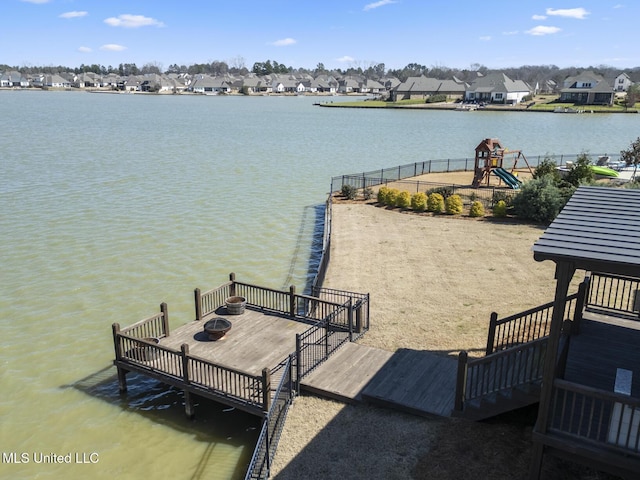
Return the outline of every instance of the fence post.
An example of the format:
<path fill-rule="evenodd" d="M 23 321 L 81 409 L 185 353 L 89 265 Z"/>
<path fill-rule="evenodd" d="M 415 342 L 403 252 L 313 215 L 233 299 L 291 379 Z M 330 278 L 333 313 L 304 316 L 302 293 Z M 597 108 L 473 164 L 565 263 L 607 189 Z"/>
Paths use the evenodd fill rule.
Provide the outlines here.
<path fill-rule="evenodd" d="M 363 192 L 366 188 L 366 176 L 364 172 L 363 171 L 362 180 L 362 186 Z"/>
<path fill-rule="evenodd" d="M 296 309 L 296 294 L 295 296 L 296 289 L 294 285 L 291 285 L 289 289 L 290 303 L 289 307 L 290 311 L 290 316 L 295 319 Z"/>
<path fill-rule="evenodd" d="M 160 308 L 163 318 L 163 334 L 168 337 L 170 333 L 169 326 L 168 309 L 167 305 L 165 302 L 161 303 Z"/>
<path fill-rule="evenodd" d="M 328 358 L 329 354 L 329 319 L 328 316 L 325 320 L 325 355 L 324 359 Z"/>
<path fill-rule="evenodd" d="M 494 351 L 495 336 L 496 324 L 498 318 L 498 314 L 496 312 L 492 312 L 490 316 L 490 322 L 488 334 L 486 350 L 485 355 L 491 355 Z"/>
<path fill-rule="evenodd" d="M 231 272 L 229 276 L 229 279 L 231 283 L 230 288 L 230 296 L 236 296 L 236 286 L 235 281 L 236 283 L 236 278 L 235 273 Z"/>
<path fill-rule="evenodd" d="M 298 395 L 300 392 L 300 384 L 302 376 L 301 372 L 302 370 L 301 366 L 302 362 L 301 349 L 301 341 L 300 334 L 296 332 L 296 377 L 295 384 L 296 382 L 295 388 Z"/>
<path fill-rule="evenodd" d="M 352 300 L 353 299 L 349 299 L 348 304 L 348 315 L 349 337 L 349 341 L 353 343 L 353 318 L 354 320 Z"/>
<path fill-rule="evenodd" d="M 112 326 L 112 330 L 114 342 L 115 356 L 116 361 L 120 360 L 122 356 L 121 347 L 119 340 L 120 327 L 119 323 L 114 323 Z M 119 386 L 119 390 L 122 394 L 127 391 L 127 387 L 126 378 L 127 371 L 121 367 L 117 366 L 117 373 Z"/>
<path fill-rule="evenodd" d="M 201 296 L 201 292 L 199 288 L 196 288 L 194 291 L 195 313 L 195 320 L 198 321 L 202 320 L 202 311 Z"/>
<path fill-rule="evenodd" d="M 271 383 L 270 372 L 266 367 L 262 371 L 262 376 L 263 398 L 263 409 L 265 413 L 269 413 L 271 402 L 271 395 L 270 397 Z"/>
<path fill-rule="evenodd" d="M 459 412 L 462 412 L 464 408 L 464 403 L 466 383 L 467 373 L 467 367 L 468 353 L 465 351 L 460 351 L 458 358 L 458 364 L 456 386 L 456 392 L 455 396 L 454 409 Z"/>
<path fill-rule="evenodd" d="M 181 344 L 181 352 L 183 375 L 183 380 L 185 384 L 184 394 L 185 410 L 186 415 L 189 419 L 194 417 L 194 407 L 192 398 L 190 393 L 186 387 L 188 386 L 189 382 L 189 359 L 188 361 L 189 348 L 188 344 Z"/>
<path fill-rule="evenodd" d="M 578 291 L 578 295 L 576 301 L 574 316 L 572 324 L 572 333 L 577 334 L 580 332 L 580 328 L 584 310 L 586 306 L 588 292 L 590 285 L 590 276 L 585 276 L 585 279 L 580 283 Z"/>

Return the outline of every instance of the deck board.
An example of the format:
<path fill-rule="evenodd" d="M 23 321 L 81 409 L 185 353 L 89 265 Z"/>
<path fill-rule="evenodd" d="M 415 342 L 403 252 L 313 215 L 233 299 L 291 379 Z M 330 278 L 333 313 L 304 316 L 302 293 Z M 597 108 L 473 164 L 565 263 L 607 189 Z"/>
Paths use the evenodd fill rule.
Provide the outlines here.
<path fill-rule="evenodd" d="M 308 392 L 348 403 L 361 402 L 361 391 L 392 355 L 393 353 L 353 343 L 346 343 L 326 361 L 304 378 L 301 383 L 301 388 Z"/>
<path fill-rule="evenodd" d="M 291 353 L 295 351 L 295 336 L 309 328 L 308 324 L 292 320 L 281 315 L 273 314 L 247 308 L 243 315 L 228 315 L 223 308 L 216 315 L 228 319 L 232 324 L 231 330 L 220 340 L 209 340 L 208 336 L 203 330 L 204 324 L 211 316 L 199 321 L 194 321 L 172 330 L 169 336 L 160 340 L 160 345 L 179 350 L 183 343 L 189 344 L 189 353 L 209 361 L 253 375 L 260 375 L 264 368 L 271 369 L 276 366 Z"/>
<path fill-rule="evenodd" d="M 454 401 L 457 364 L 457 359 L 438 355 L 430 352 L 401 349 L 395 353 L 351 343 L 343 347 L 302 381 L 302 389 L 318 395 L 352 403 L 360 401 L 364 401 L 420 415 L 450 416 Z"/>
<path fill-rule="evenodd" d="M 635 397 L 640 397 L 640 321 L 627 320 L 608 316 L 588 313 L 581 322 L 580 333 L 571 337 L 565 377 L 566 380 L 613 392 L 617 369 L 622 368 L 633 372 L 631 394 Z M 598 362 L 593 362 L 594 352 L 597 352 Z"/>

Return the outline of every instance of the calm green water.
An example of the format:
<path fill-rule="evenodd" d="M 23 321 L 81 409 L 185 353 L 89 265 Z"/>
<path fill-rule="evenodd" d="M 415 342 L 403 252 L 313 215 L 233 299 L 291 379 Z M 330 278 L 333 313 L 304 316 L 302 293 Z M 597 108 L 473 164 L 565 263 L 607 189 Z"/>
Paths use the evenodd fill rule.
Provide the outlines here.
<path fill-rule="evenodd" d="M 0 463 L 0 476 L 7 478 L 124 478 L 227 479 L 242 476 L 259 427 L 254 419 L 203 400 L 197 408 L 195 421 L 185 420 L 180 392 L 138 377 L 131 377 L 129 395 L 120 397 L 110 366 L 113 355 L 111 323 L 126 325 L 158 312 L 160 302 L 167 302 L 173 327 L 193 319 L 192 289 L 209 289 L 225 281 L 233 270 L 241 280 L 281 289 L 292 283 L 302 289 L 306 283 L 316 205 L 323 203 L 333 175 L 371 170 L 431 159 L 472 157 L 476 145 L 485 137 L 498 137 L 509 149 L 522 149 L 526 155 L 573 153 L 584 151 L 618 153 L 639 136 L 639 115 L 567 115 L 475 112 L 429 112 L 318 108 L 311 105 L 316 98 L 151 96 L 4 91 L 0 93 L 0 273 L 0 322 L 3 344 L 0 354 L 0 443 L 4 455 L 25 453 L 30 463 Z M 35 463 L 50 454 L 71 455 L 71 464 Z"/>

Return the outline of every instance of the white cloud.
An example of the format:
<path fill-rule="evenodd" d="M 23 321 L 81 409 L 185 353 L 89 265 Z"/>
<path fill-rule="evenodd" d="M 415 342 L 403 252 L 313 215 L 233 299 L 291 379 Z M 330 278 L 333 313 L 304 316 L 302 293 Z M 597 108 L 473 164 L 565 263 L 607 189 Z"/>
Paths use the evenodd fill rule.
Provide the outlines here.
<path fill-rule="evenodd" d="M 503 35 L 510 36 L 519 34 L 519 31 L 515 30 L 513 31 L 508 31 L 502 32 Z"/>
<path fill-rule="evenodd" d="M 89 47 L 82 46 L 78 48 L 78 51 L 82 53 L 88 53 L 92 52 L 92 49 Z"/>
<path fill-rule="evenodd" d="M 88 12 L 84 11 L 70 11 L 59 15 L 59 18 L 70 19 L 83 17 L 88 15 Z"/>
<path fill-rule="evenodd" d="M 276 46 L 287 46 L 296 44 L 297 42 L 295 39 L 291 38 L 284 38 L 271 43 L 271 45 Z"/>
<path fill-rule="evenodd" d="M 490 36 L 482 36 L 478 38 L 482 41 L 489 41 L 493 38 Z"/>
<path fill-rule="evenodd" d="M 114 27 L 135 28 L 147 26 L 151 26 L 164 27 L 163 23 L 153 18 L 147 17 L 140 15 L 123 14 L 116 17 L 110 17 L 104 20 L 106 24 Z"/>
<path fill-rule="evenodd" d="M 616 4 L 616 5 L 612 7 L 615 9 L 625 8 L 624 7 L 624 5 L 620 4 Z"/>
<path fill-rule="evenodd" d="M 51 1 L 49 0 L 20 0 L 27 3 L 38 4 L 43 4 L 48 3 Z"/>
<path fill-rule="evenodd" d="M 374 2 L 366 5 L 363 9 L 365 11 L 371 10 L 387 5 L 397 3 L 397 1 L 393 0 L 379 0 L 381 1 Z"/>
<path fill-rule="evenodd" d="M 121 45 L 115 44 L 105 44 L 100 47 L 100 50 L 107 51 L 112 51 L 116 52 L 123 51 L 127 49 L 127 47 Z"/>
<path fill-rule="evenodd" d="M 337 59 L 336 60 L 341 63 L 350 63 L 355 61 L 355 59 L 354 58 L 347 55 L 344 56 Z"/>
<path fill-rule="evenodd" d="M 532 17 L 533 20 L 544 20 L 548 17 L 544 15 L 534 14 Z"/>
<path fill-rule="evenodd" d="M 526 33 L 535 36 L 541 36 L 553 34 L 560 32 L 561 30 L 560 28 L 551 26 L 537 26 L 525 32 Z"/>
<path fill-rule="evenodd" d="M 589 12 L 583 8 L 562 9 L 558 9 L 546 8 L 546 14 L 552 16 L 559 16 L 572 18 L 579 19 L 584 19 L 591 12 Z"/>

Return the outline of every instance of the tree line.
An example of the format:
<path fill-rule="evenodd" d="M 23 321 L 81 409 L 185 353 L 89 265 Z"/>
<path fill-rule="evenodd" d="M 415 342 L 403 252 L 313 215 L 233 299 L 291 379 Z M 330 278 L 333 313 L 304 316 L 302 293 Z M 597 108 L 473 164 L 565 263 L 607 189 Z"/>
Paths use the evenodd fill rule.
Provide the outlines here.
<path fill-rule="evenodd" d="M 586 70 L 590 70 L 606 77 L 614 77 L 622 71 L 629 73 L 640 73 L 640 67 L 622 69 L 604 65 L 590 66 L 585 68 L 577 67 L 560 68 L 554 65 L 527 65 L 497 69 L 491 69 L 481 64 L 476 63 L 462 69 L 438 65 L 427 66 L 417 63 L 410 63 L 400 69 L 387 69 L 384 63 L 364 63 L 356 62 L 344 69 L 326 69 L 323 63 L 318 63 L 314 69 L 296 68 L 269 59 L 263 62 L 255 62 L 250 70 L 242 57 L 236 57 L 228 61 L 216 61 L 187 65 L 171 64 L 165 70 L 160 63 L 147 63 L 140 67 L 133 63 L 121 63 L 117 66 L 92 64 L 72 68 L 60 65 L 54 66 L 24 66 L 20 67 L 0 64 L 0 71 L 16 70 L 23 74 L 33 74 L 37 73 L 54 74 L 64 72 L 72 72 L 76 74 L 92 72 L 100 75 L 115 74 L 122 76 L 150 74 L 207 74 L 216 76 L 223 75 L 245 75 L 252 73 L 259 75 L 282 74 L 308 74 L 313 76 L 326 75 L 342 76 L 357 75 L 373 80 L 378 80 L 384 77 L 397 77 L 401 82 L 410 77 L 423 75 L 439 79 L 449 79 L 455 77 L 462 81 L 469 81 L 481 74 L 496 72 L 502 72 L 514 80 L 522 80 L 533 86 L 537 83 L 551 80 L 560 85 L 566 77 L 576 75 Z"/>

